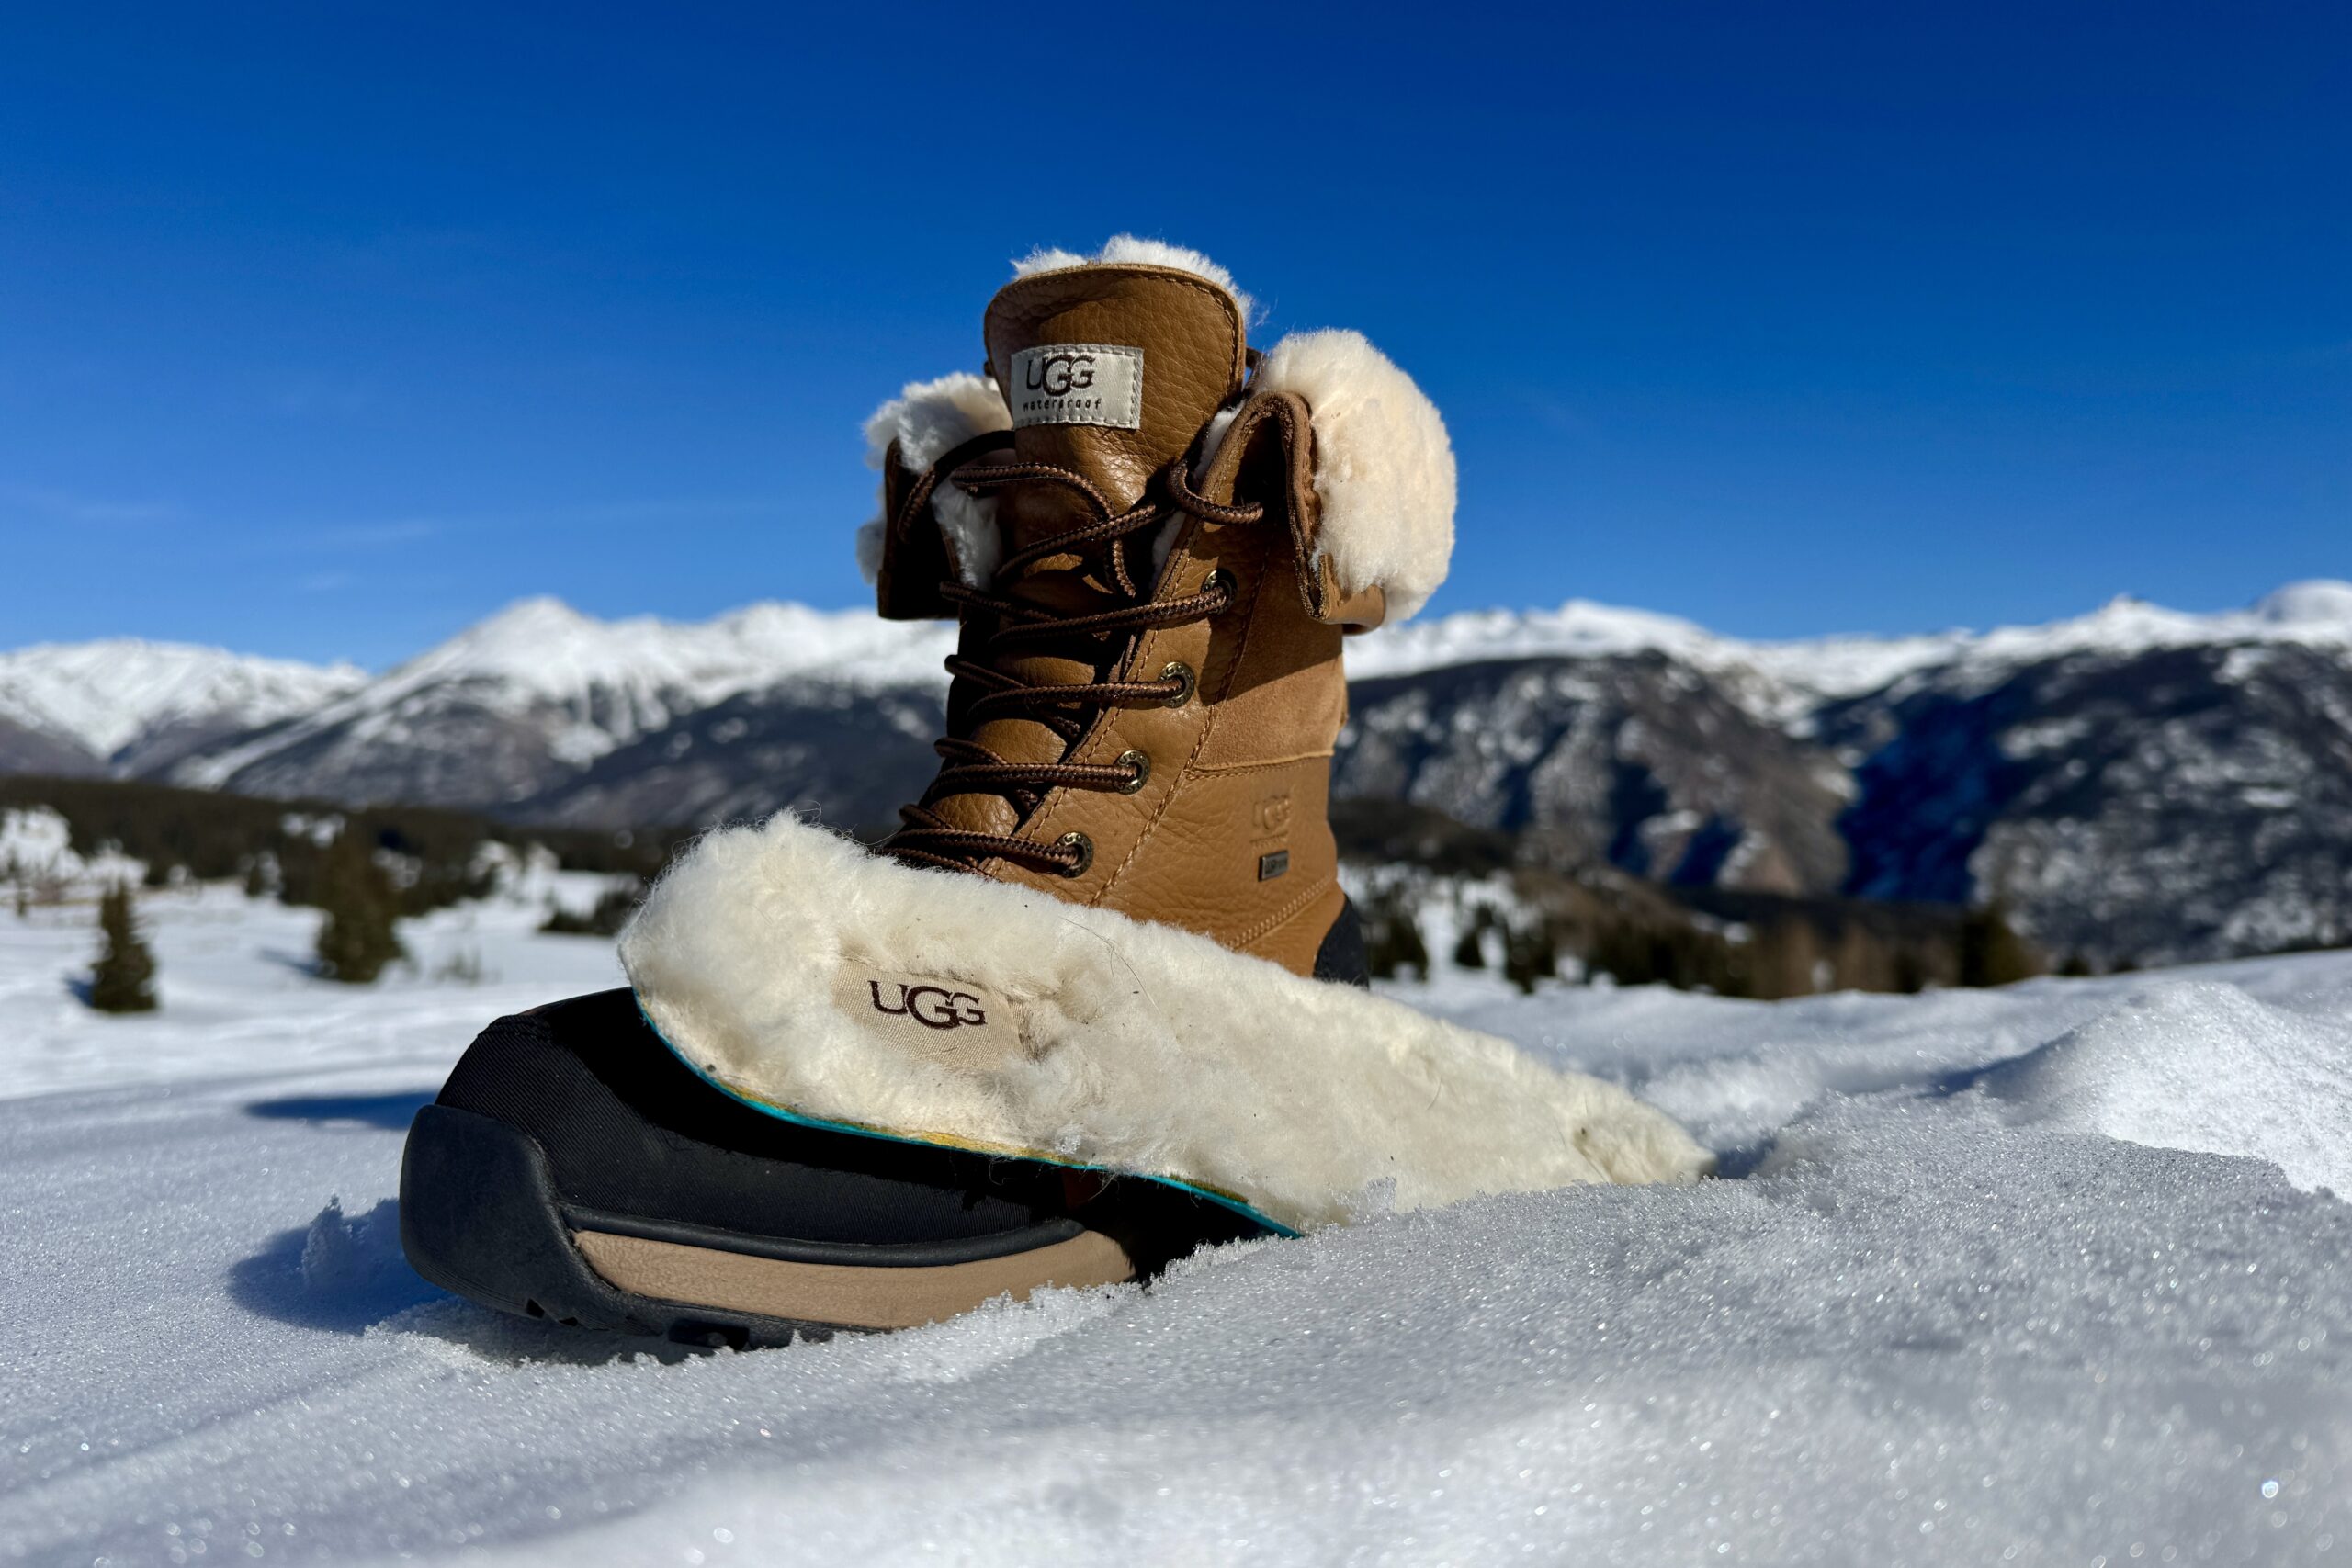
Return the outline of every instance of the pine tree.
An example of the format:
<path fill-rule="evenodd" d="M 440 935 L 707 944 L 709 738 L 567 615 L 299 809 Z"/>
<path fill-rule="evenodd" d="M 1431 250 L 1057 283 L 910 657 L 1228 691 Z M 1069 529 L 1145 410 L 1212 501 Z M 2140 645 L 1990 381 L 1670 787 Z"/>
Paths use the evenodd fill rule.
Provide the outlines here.
<path fill-rule="evenodd" d="M 1487 966 L 1483 940 L 1490 917 L 1489 910 L 1482 907 L 1474 912 L 1463 930 L 1453 950 L 1453 960 L 1456 966 L 1467 970 L 1482 970 Z"/>
<path fill-rule="evenodd" d="M 1370 897 L 1363 912 L 1367 968 L 1373 978 L 1392 979 L 1409 967 L 1418 980 L 1429 978 L 1430 957 L 1407 895 L 1399 889 L 1391 889 Z"/>
<path fill-rule="evenodd" d="M 1505 927 L 1503 976 L 1524 994 L 1532 994 L 1539 979 L 1557 976 L 1557 955 L 1552 934 L 1543 923 L 1524 930 Z"/>
<path fill-rule="evenodd" d="M 1959 933 L 1959 980 L 1962 987 L 1999 987 L 2042 974 L 2043 966 L 2026 941 L 2009 925 L 2001 905 L 1996 903 L 1964 915 Z"/>
<path fill-rule="evenodd" d="M 153 985 L 156 967 L 153 954 L 137 933 L 130 891 L 118 882 L 101 898 L 99 922 L 105 943 L 94 968 L 88 1000 L 93 1009 L 110 1014 L 152 1011 L 158 1006 Z"/>
<path fill-rule="evenodd" d="M 397 899 L 391 885 L 357 834 L 346 830 L 320 857 L 318 900 L 326 916 L 318 938 L 317 957 L 322 974 L 341 983 L 364 985 L 374 982 L 388 964 L 405 955 L 395 931 Z"/>
<path fill-rule="evenodd" d="M 1622 986 L 1651 985 L 1666 977 L 1659 962 L 1661 950 L 1645 930 L 1621 910 L 1609 910 L 1600 917 L 1587 956 L 1588 975 L 1606 974 Z"/>
<path fill-rule="evenodd" d="M 543 933 L 617 937 L 643 899 L 647 888 L 641 879 L 630 878 L 628 886 L 605 890 L 589 913 L 583 915 L 556 905 L 550 897 L 548 916 L 538 929 Z"/>
<path fill-rule="evenodd" d="M 1800 914 L 1788 914 L 1768 920 L 1755 935 L 1752 950 L 1753 971 L 1751 994 L 1758 999 L 1775 1000 L 1815 994 L 1821 948 L 1815 926 Z"/>

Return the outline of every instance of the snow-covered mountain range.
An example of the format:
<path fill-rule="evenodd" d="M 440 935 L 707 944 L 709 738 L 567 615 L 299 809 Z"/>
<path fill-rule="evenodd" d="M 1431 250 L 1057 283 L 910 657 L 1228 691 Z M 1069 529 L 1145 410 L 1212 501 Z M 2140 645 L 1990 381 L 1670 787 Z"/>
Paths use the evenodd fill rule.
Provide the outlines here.
<path fill-rule="evenodd" d="M 1354 716 L 1336 763 L 1338 793 L 1407 799 L 1476 824 L 1525 832 L 1555 862 L 1602 862 L 1670 881 L 1758 891 L 1951 900 L 2000 896 L 2053 948 L 2146 961 L 2352 939 L 2352 582 L 2313 581 L 2284 587 L 2244 611 L 2193 615 L 2128 599 L 2054 625 L 1908 637 L 1749 643 L 1663 615 L 1574 601 L 1552 611 L 1465 613 L 1381 632 L 1350 645 Z M 525 601 L 381 675 L 132 641 L 39 648 L 0 657 L 0 770 L 119 773 L 258 795 L 444 804 L 581 825 L 690 824 L 798 806 L 848 827 L 880 827 L 930 773 L 949 628 L 763 603 L 700 624 L 594 619 L 549 598 Z"/>
<path fill-rule="evenodd" d="M 660 766 L 673 740 L 705 716 L 741 704 L 783 703 L 823 712 L 886 707 L 898 694 L 935 688 L 950 639 L 943 627 L 887 623 L 863 611 L 822 612 L 790 604 L 759 604 L 698 625 L 642 618 L 600 622 L 548 597 L 523 601 L 379 677 L 175 765 L 174 781 L 254 794 L 495 807 L 541 817 L 629 823 L 694 818 L 704 804 L 659 791 L 639 804 L 610 798 L 610 781 Z M 579 807 L 573 797 L 584 790 L 599 808 Z"/>
<path fill-rule="evenodd" d="M 2124 595 L 2088 615 L 2043 625 L 1893 637 L 1856 636 L 1771 642 L 1724 637 L 1680 618 L 1574 599 L 1555 610 L 1466 612 L 1385 630 L 1351 647 L 1351 678 L 1401 675 L 1468 663 L 1553 657 L 1592 658 L 1660 654 L 1712 673 L 1737 677 L 1765 675 L 1784 701 L 1803 705 L 1879 692 L 1917 673 L 1964 669 L 1981 677 L 2031 663 L 2075 655 L 2131 657 L 2161 649 L 2242 643 L 2287 643 L 2352 651 L 2352 581 L 2313 581 L 2283 586 L 2244 610 L 2202 614 L 2177 612 Z"/>
<path fill-rule="evenodd" d="M 1666 618 L 1576 604 L 1548 614 L 1453 617 L 1367 644 L 1353 669 L 1352 719 L 1334 772 L 1336 795 L 1406 798 L 1477 825 L 1530 830 L 1550 859 L 1602 863 L 1689 886 L 1939 902 L 2001 899 L 2053 953 L 2154 962 L 2352 942 L 2352 584 L 2319 581 L 2284 587 L 2245 611 L 2192 615 L 2127 599 L 2052 625 L 1907 638 L 1744 644 Z"/>

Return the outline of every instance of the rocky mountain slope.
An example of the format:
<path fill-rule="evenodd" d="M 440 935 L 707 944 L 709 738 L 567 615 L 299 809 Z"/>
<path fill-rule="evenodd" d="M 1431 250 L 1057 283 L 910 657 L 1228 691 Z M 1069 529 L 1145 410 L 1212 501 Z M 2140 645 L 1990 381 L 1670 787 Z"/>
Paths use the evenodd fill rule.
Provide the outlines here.
<path fill-rule="evenodd" d="M 2285 588 L 2243 613 L 2188 615 L 2129 600 L 2054 626 L 1910 637 L 1748 644 L 1668 617 L 1573 602 L 1555 611 L 1460 615 L 1375 635 L 1350 647 L 1353 716 L 1334 768 L 1338 794 L 1400 799 L 1520 836 L 1525 854 L 1559 865 L 1598 863 L 1692 886 L 1951 902 L 1999 898 L 2053 954 L 2150 962 L 2352 941 L 2352 583 Z M 853 829 L 880 829 L 932 770 L 946 628 L 763 604 L 701 625 L 596 621 L 548 599 L 519 604 L 378 678 L 130 643 L 0 656 L 0 771 L 107 771 L 259 795 L 446 804 L 582 827 L 706 822 L 797 806 Z"/>
<path fill-rule="evenodd" d="M 257 795 L 422 802 L 500 809 L 520 816 L 613 825 L 704 820 L 801 801 L 822 806 L 870 772 L 865 758 L 830 755 L 876 739 L 927 752 L 948 640 L 940 627 L 894 626 L 863 614 L 765 603 L 692 626 L 641 618 L 604 624 L 548 598 L 521 602 L 414 660 L 306 712 L 171 766 L 172 781 Z M 917 741 L 888 720 L 910 705 L 926 716 Z"/>
<path fill-rule="evenodd" d="M 1702 671 L 1662 650 L 1566 656 L 1537 655 L 1359 679 L 1351 683 L 1351 721 L 1335 763 L 1335 795 L 1409 800 L 1477 827 L 1543 830 L 1545 858 L 1569 864 L 1600 862 L 1658 880 L 1792 893 L 1834 890 L 1845 881 L 1849 855 L 1835 827 L 1851 784 L 1837 759 L 1758 714 Z"/>
<path fill-rule="evenodd" d="M 2279 591 L 2246 612 L 2198 617 L 2122 599 L 2076 621 L 1972 636 L 1745 646 L 1664 618 L 1580 605 L 1535 615 L 1439 621 L 1365 648 L 1376 675 L 1354 682 L 1354 715 L 1335 770 L 1335 793 L 1404 798 L 1483 826 L 1530 830 L 1547 852 L 1686 884 L 1951 903 L 1998 898 L 2052 954 L 2150 963 L 2352 942 L 2352 584 L 2308 583 Z"/>

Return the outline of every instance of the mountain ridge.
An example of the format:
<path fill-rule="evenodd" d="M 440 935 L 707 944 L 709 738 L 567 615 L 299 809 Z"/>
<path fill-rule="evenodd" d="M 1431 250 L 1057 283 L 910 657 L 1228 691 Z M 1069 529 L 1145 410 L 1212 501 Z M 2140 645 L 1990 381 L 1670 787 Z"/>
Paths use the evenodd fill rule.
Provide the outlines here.
<path fill-rule="evenodd" d="M 367 682 L 367 672 L 349 663 L 327 665 L 237 653 L 208 646 L 117 637 L 81 643 L 40 643 L 0 653 L 0 721 L 62 746 L 76 748 L 102 765 L 164 730 L 253 728 L 305 710 Z"/>
<path fill-rule="evenodd" d="M 138 728 L 122 715 L 148 716 L 158 705 L 141 693 L 154 680 L 117 671 L 102 694 L 97 668 L 140 653 L 173 656 L 211 676 L 243 670 L 281 690 L 323 692 L 328 701 L 390 682 L 400 690 L 443 679 L 508 679 L 542 696 L 565 697 L 583 684 L 647 675 L 712 703 L 778 680 L 813 677 L 881 686 L 944 684 L 938 664 L 954 644 L 950 629 L 932 623 L 889 623 L 861 608 L 821 610 L 791 601 L 759 600 L 700 621 L 593 616 L 549 594 L 515 601 L 420 653 L 382 671 L 238 653 L 223 648 L 125 637 L 37 644 L 0 652 L 0 718 L 81 743 L 101 756 L 119 749 Z M 1742 662 L 1815 697 L 1854 696 L 1886 686 L 1918 670 L 1964 660 L 2011 663 L 2067 653 L 2134 651 L 2210 643 L 2288 641 L 2352 649 L 2352 581 L 2320 579 L 2285 584 L 2243 609 L 2185 613 L 2121 594 L 2089 614 L 2051 622 L 1915 634 L 1834 634 L 1791 639 L 1745 638 L 1714 632 L 1683 617 L 1573 598 L 1554 608 L 1463 610 L 1351 638 L 1347 654 L 1351 679 L 1400 675 L 1487 660 L 1663 652 L 1706 669 Z M 71 713 L 12 700 L 12 674 L 35 663 L 74 672 L 51 683 L 88 687 Z M 256 723 L 295 712 L 291 700 Z"/>
<path fill-rule="evenodd" d="M 1746 642 L 1668 616 L 1575 601 L 1550 611 L 1468 613 L 1373 634 L 1349 645 L 1351 716 L 1334 755 L 1334 796 L 1398 800 L 1519 838 L 1526 855 L 1727 891 L 1949 902 L 2002 900 L 2052 952 L 2148 962 L 2352 941 L 2352 583 L 2291 583 L 2243 610 L 2194 615 L 2126 598 L 2047 626 L 1916 636 Z M 261 796 L 447 806 L 582 828 L 689 827 L 797 808 L 854 832 L 880 832 L 934 770 L 953 627 L 766 602 L 700 623 L 597 619 L 544 597 L 523 601 L 381 674 L 278 668 L 219 681 L 220 709 L 204 709 L 202 680 L 139 682 L 104 742 L 141 725 L 136 743 L 103 757 L 0 714 L 0 772 L 109 772 Z M 109 658 L 50 648 L 38 662 L 103 671 Z"/>

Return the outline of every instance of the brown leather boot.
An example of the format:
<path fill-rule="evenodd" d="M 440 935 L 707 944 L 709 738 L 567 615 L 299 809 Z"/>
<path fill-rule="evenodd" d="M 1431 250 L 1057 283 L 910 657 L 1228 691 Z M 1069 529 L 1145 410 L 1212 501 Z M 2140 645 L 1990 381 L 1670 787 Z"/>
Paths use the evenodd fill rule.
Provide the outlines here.
<path fill-rule="evenodd" d="M 1696 1175 L 1705 1158 L 1673 1125 L 1623 1095 L 1344 984 L 1363 972 L 1325 813 L 1329 754 L 1345 714 L 1341 636 L 1415 610 L 1442 578 L 1452 540 L 1453 467 L 1441 422 L 1410 381 L 1352 333 L 1301 333 L 1251 365 L 1244 300 L 1221 271 L 1190 252 L 1118 240 L 1100 258 L 1034 257 L 986 313 L 988 371 L 911 387 L 869 423 L 886 504 L 859 542 L 885 616 L 960 618 L 940 773 L 879 854 L 789 818 L 708 836 L 657 886 L 621 946 L 633 988 L 500 1021 L 476 1044 L 412 1132 L 402 1189 L 403 1238 L 420 1272 L 491 1305 L 586 1324 L 760 1343 L 813 1328 L 910 1326 L 1050 1284 L 1091 1285 L 1136 1277 L 1205 1241 L 1341 1224 L 1369 1202 L 1409 1208 L 1486 1191 Z"/>
<path fill-rule="evenodd" d="M 989 374 L 1001 396 L 959 378 L 921 389 L 881 412 L 887 526 L 876 563 L 880 612 L 890 618 L 961 617 L 941 772 L 886 848 L 903 860 L 1033 887 L 1062 900 L 1186 928 L 1304 975 L 1362 980 L 1362 945 L 1340 885 L 1327 807 L 1330 754 L 1345 716 L 1342 632 L 1378 625 L 1388 607 L 1379 581 L 1340 584 L 1316 547 L 1324 505 L 1315 488 L 1310 410 L 1295 392 L 1263 390 L 1242 404 L 1250 363 L 1241 301 L 1214 269 L 1114 260 L 1037 270 L 1000 290 L 984 319 Z"/>

